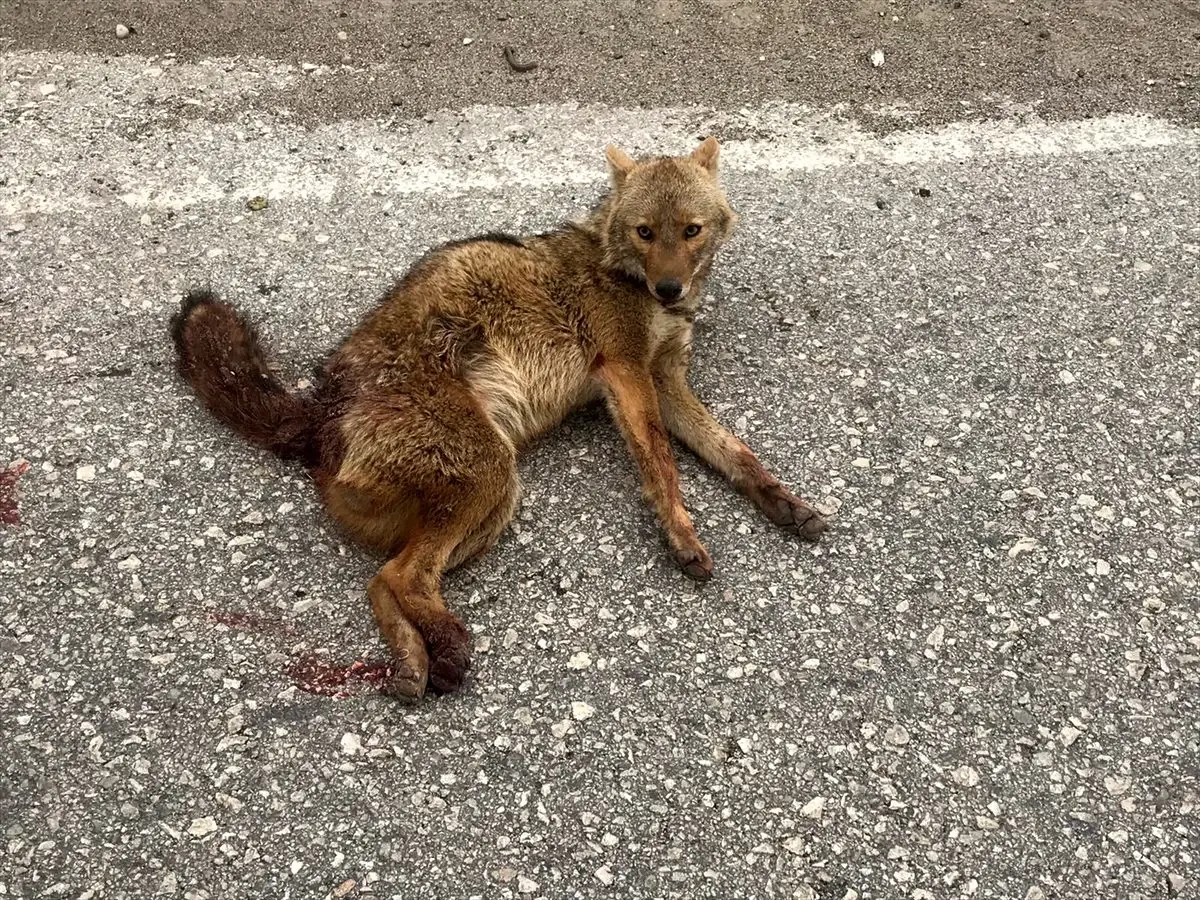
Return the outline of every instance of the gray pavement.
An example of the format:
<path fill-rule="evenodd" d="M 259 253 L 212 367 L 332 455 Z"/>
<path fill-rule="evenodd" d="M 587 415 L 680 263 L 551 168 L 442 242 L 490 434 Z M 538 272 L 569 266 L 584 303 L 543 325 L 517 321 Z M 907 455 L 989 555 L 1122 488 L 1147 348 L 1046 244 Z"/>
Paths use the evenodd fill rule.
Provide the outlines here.
<path fill-rule="evenodd" d="M 760 2 L 753 0 L 621 0 L 609 3 L 409 0 L 220 0 L 6 0 L 0 7 L 0 50 L 6 37 L 14 49 L 70 49 L 107 57 L 168 54 L 184 61 L 235 54 L 333 67 L 329 76 L 268 97 L 309 123 L 369 115 L 415 115 L 482 102 L 501 105 L 575 101 L 637 107 L 688 105 L 740 106 L 771 98 L 822 108 L 839 106 L 867 127 L 888 132 L 906 122 L 941 123 L 1006 114 L 1015 106 L 1057 118 L 1081 118 L 1097 111 L 1148 112 L 1194 123 L 1200 120 L 1200 8 L 1194 0 L 871 0 Z M 530 73 L 513 73 L 501 55 L 505 45 L 539 66 Z M 118 24 L 132 31 L 123 41 L 115 36 Z M 883 66 L 873 66 L 870 55 L 883 52 Z"/>
<path fill-rule="evenodd" d="M 1200 344 L 1200 136 L 1156 118 L 956 125 L 877 138 L 840 116 L 776 106 L 624 111 L 596 107 L 486 108 L 379 122 L 336 117 L 310 128 L 272 100 L 312 78 L 269 62 L 124 60 L 8 52 L 0 198 L 0 465 L 30 466 L 1 491 L 0 587 L 1 896 L 132 897 L 962 898 L 1188 898 L 1200 894 Z M 588 204 L 602 186 L 601 135 L 648 149 L 673 149 L 711 128 L 725 128 L 729 193 L 742 218 L 699 324 L 695 387 L 785 480 L 835 514 L 831 530 L 815 548 L 783 536 L 688 455 L 679 453 L 688 502 L 716 562 L 715 580 L 699 589 L 674 570 L 616 433 L 596 409 L 577 415 L 522 462 L 526 500 L 497 550 L 447 580 L 447 595 L 476 635 L 477 659 L 463 694 L 406 709 L 375 692 L 383 651 L 361 589 L 378 561 L 340 541 L 301 472 L 240 444 L 205 416 L 173 374 L 165 324 L 186 284 L 209 283 L 255 315 L 289 373 L 296 379 L 431 242 L 493 228 L 544 228 Z M 267 210 L 246 211 L 252 193 L 270 196 Z"/>

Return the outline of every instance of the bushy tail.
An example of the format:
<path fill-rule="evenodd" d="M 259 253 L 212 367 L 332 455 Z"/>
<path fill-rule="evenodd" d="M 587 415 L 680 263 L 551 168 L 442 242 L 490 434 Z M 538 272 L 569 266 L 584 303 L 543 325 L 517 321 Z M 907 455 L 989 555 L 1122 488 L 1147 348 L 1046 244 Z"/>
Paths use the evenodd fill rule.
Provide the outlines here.
<path fill-rule="evenodd" d="M 171 323 L 180 372 L 191 385 L 204 404 L 217 418 L 253 444 L 287 458 L 299 458 L 312 465 L 316 455 L 315 438 L 320 424 L 316 405 L 287 390 L 270 368 L 255 329 L 230 305 L 206 290 L 189 292 Z"/>

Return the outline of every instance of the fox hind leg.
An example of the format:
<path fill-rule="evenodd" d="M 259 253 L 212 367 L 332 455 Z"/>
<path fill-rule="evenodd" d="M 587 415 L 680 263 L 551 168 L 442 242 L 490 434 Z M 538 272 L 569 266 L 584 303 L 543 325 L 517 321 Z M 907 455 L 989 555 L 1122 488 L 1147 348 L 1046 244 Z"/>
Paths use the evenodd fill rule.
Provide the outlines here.
<path fill-rule="evenodd" d="M 470 663 L 471 641 L 465 625 L 445 604 L 440 587 L 445 572 L 492 546 L 512 517 L 519 490 L 515 453 L 461 383 L 452 380 L 425 385 L 421 396 L 398 394 L 364 400 L 348 410 L 339 430 L 346 443 L 337 471 L 330 476 L 324 493 L 328 510 L 362 542 L 389 556 L 366 589 L 378 622 L 395 658 L 395 675 L 390 686 L 399 696 L 420 699 L 428 685 L 442 694 L 460 687 Z"/>
<path fill-rule="evenodd" d="M 489 548 L 509 521 L 515 506 L 516 480 L 514 471 L 509 478 L 464 485 L 423 512 L 403 549 L 380 569 L 367 589 L 377 609 L 395 609 L 398 619 L 413 626 L 423 639 L 428 656 L 428 684 L 441 694 L 460 689 L 470 665 L 471 643 L 469 632 L 459 617 L 447 607 L 440 588 L 444 572 Z M 411 684 L 415 692 L 419 682 L 415 667 L 406 682 L 396 681 L 399 688 Z M 396 634 L 395 626 L 380 619 L 380 625 Z M 406 672 L 403 662 L 398 661 L 397 676 Z"/>

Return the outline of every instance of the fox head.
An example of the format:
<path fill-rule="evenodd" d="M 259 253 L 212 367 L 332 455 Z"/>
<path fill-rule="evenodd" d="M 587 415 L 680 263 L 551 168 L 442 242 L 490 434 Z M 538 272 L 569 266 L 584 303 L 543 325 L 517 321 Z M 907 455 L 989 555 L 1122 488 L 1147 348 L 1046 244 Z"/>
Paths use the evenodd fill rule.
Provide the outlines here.
<path fill-rule="evenodd" d="M 605 265 L 644 283 L 651 294 L 666 307 L 685 302 L 707 274 L 717 251 L 728 239 L 737 220 L 718 181 L 719 142 L 710 136 L 689 155 L 636 160 L 612 145 L 606 150 L 613 186 L 602 234 Z"/>

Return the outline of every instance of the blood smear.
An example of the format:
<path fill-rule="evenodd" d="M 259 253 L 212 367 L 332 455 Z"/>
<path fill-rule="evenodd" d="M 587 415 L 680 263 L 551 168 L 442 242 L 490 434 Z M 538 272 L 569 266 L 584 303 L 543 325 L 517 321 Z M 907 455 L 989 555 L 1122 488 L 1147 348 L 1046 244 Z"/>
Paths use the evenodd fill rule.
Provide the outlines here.
<path fill-rule="evenodd" d="M 342 699 L 349 697 L 358 686 L 378 690 L 392 677 L 393 669 L 389 662 L 357 660 L 345 665 L 317 656 L 304 656 L 296 659 L 284 669 L 296 687 L 308 693 Z"/>
<path fill-rule="evenodd" d="M 0 472 L 0 524 L 12 526 L 17 526 L 21 524 L 18 499 L 18 479 L 29 471 L 29 462 L 22 461 L 14 464 Z"/>

